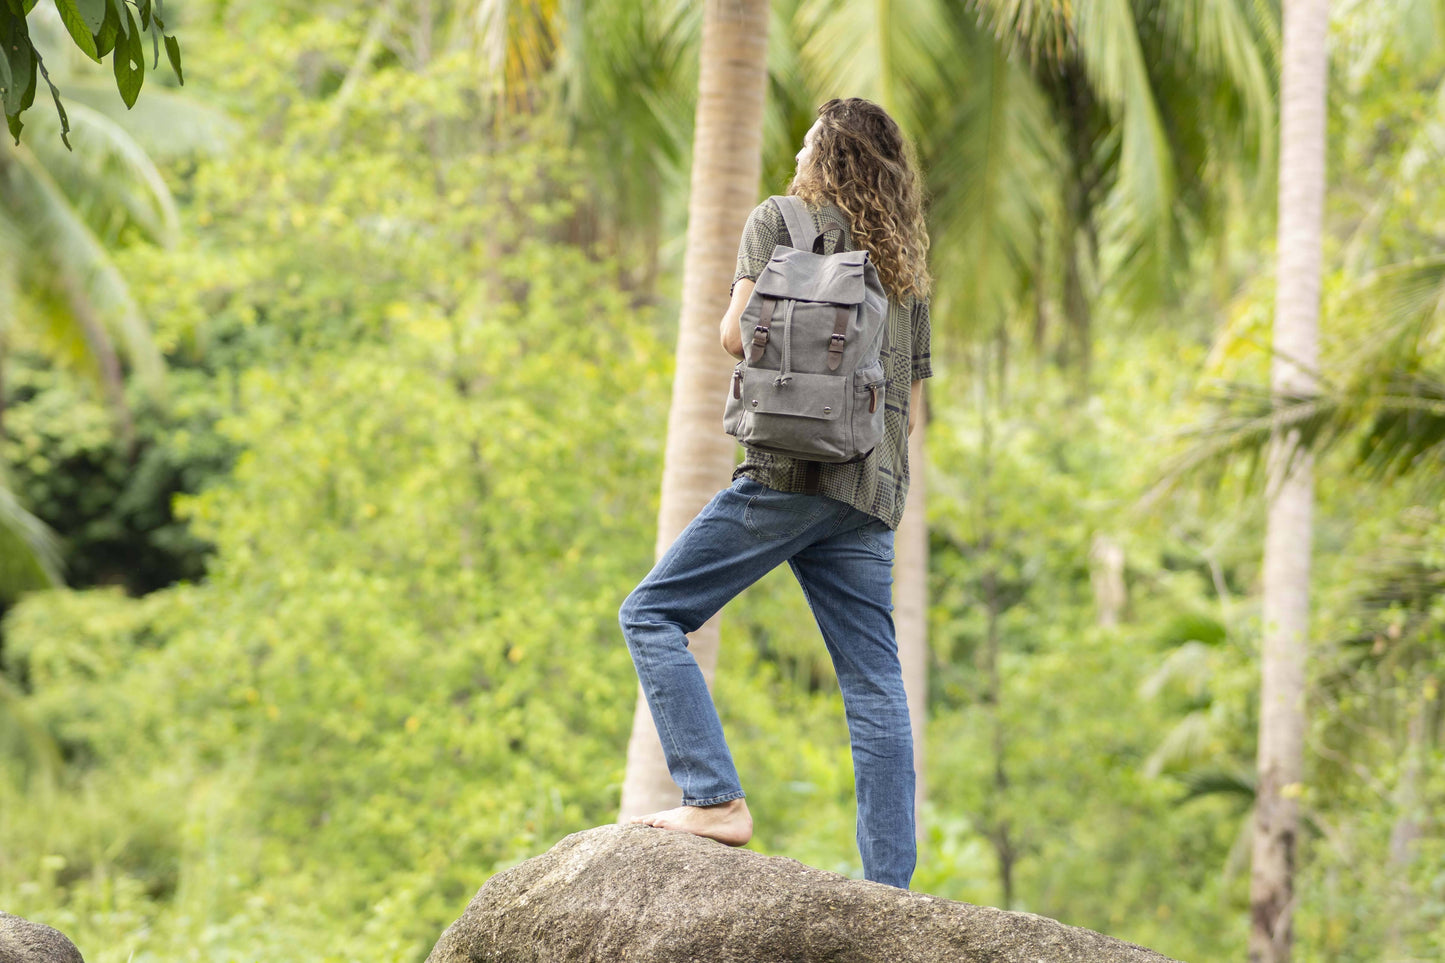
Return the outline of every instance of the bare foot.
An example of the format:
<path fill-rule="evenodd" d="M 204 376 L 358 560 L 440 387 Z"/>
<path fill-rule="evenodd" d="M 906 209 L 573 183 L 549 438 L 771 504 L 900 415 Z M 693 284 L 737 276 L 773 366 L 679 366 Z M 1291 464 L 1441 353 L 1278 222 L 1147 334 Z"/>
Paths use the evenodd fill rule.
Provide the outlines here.
<path fill-rule="evenodd" d="M 731 846 L 742 846 L 750 840 L 753 829 L 752 819 L 744 799 L 740 798 L 716 805 L 704 807 L 685 806 L 633 818 L 629 821 L 634 824 L 643 824 L 660 828 L 683 831 L 718 841 Z"/>

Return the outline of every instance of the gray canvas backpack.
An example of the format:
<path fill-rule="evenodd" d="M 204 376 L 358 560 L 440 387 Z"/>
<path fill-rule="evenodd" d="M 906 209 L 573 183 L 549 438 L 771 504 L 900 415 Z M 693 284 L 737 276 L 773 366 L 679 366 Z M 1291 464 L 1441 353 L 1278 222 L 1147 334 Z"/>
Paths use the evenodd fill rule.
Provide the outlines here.
<path fill-rule="evenodd" d="M 883 438 L 885 379 L 880 356 L 887 330 L 889 303 L 867 250 L 849 250 L 849 227 L 833 214 L 843 237 L 831 256 L 814 252 L 820 236 L 804 203 L 794 196 L 772 196 L 785 221 L 791 246 L 779 244 L 760 274 L 740 320 L 745 359 L 736 366 L 724 413 L 724 430 L 752 448 L 809 461 L 837 463 L 863 459 Z"/>

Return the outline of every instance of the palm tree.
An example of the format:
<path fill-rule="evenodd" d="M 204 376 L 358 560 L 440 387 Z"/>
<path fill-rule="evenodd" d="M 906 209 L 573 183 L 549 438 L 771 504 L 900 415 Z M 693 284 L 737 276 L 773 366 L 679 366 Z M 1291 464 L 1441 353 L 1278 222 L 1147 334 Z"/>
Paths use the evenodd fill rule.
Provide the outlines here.
<path fill-rule="evenodd" d="M 718 402 L 725 391 L 732 363 L 716 342 L 716 321 L 726 310 L 728 289 L 744 219 L 756 200 L 760 174 L 768 24 L 768 0 L 707 0 L 703 22 L 693 167 L 675 378 L 669 418 L 657 543 L 659 557 L 716 491 L 726 485 L 736 455 L 733 440 L 717 430 Z M 643 696 L 639 689 L 619 819 L 677 805 L 680 793 L 668 774 L 658 738 Z M 688 644 L 710 686 L 717 659 L 718 618 L 714 618 L 691 636 Z"/>
<path fill-rule="evenodd" d="M 1293 874 L 1299 825 L 1298 789 L 1302 785 L 1305 688 L 1313 505 L 1313 454 L 1299 444 L 1298 431 L 1277 428 L 1271 437 L 1266 463 L 1268 512 L 1264 558 L 1263 637 L 1255 827 L 1251 879 L 1250 963 L 1288 963 L 1292 948 Z M 1316 393 L 1324 181 L 1327 0 L 1285 0 L 1282 68 L 1277 287 L 1271 389 L 1276 398 L 1305 398 Z"/>
<path fill-rule="evenodd" d="M 1247 0 L 1185 0 L 1164 4 L 1146 0 L 1102 0 L 1087 5 L 1050 0 L 974 0 L 968 6 L 982 14 L 998 45 L 992 55 L 1023 61 L 1046 118 L 1020 113 L 1014 142 L 1037 158 L 1045 142 L 1057 161 L 1045 166 L 1036 159 L 1027 173 L 1049 191 L 1028 218 L 999 204 L 995 208 L 1018 224 L 1043 223 L 1036 246 L 1016 228 L 1008 233 L 1007 262 L 1018 276 L 1059 307 L 1069 335 L 1060 346 L 1063 359 L 1075 365 L 1087 389 L 1094 293 L 1108 287 L 1121 302 L 1137 308 L 1160 304 L 1172 294 L 1171 277 L 1187 258 L 1186 232 L 1195 225 L 1214 233 L 1228 212 L 1226 184 L 1267 168 L 1274 109 L 1264 54 L 1273 25 Z M 1034 311 L 1034 340 L 1045 334 L 1048 312 Z M 995 162 L 982 168 L 996 179 L 1009 176 L 1010 167 Z M 985 116 L 995 126 L 1012 122 L 992 109 Z M 1016 196 L 1023 200 L 1040 194 L 1037 186 Z M 993 88 L 1008 74 L 995 67 Z"/>

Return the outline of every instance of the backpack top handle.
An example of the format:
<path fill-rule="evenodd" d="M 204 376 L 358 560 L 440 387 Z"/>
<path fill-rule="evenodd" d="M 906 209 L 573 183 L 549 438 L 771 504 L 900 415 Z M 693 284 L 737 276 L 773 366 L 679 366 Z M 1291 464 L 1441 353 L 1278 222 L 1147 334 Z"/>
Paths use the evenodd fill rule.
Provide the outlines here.
<path fill-rule="evenodd" d="M 811 215 L 802 199 L 791 195 L 775 195 L 770 198 L 783 216 L 792 245 L 796 249 L 821 253 L 816 243 L 821 236 L 814 227 Z M 850 228 L 830 207 L 824 209 L 825 215 L 837 225 L 840 235 L 835 253 L 850 248 Z"/>

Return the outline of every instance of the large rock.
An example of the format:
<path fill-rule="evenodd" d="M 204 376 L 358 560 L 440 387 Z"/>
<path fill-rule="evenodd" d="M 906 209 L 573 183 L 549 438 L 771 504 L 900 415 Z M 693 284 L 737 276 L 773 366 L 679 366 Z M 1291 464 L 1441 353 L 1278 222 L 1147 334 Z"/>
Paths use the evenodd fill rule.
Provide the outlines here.
<path fill-rule="evenodd" d="M 631 961 L 635 963 L 770 963 L 820 961 L 831 963 L 1018 963 L 1167 963 L 1167 958 L 1143 948 L 1039 916 L 974 906 L 825 872 L 786 858 L 768 857 L 679 832 L 627 825 L 605 826 L 567 836 L 550 850 L 488 880 L 432 950 L 427 963 L 530 963 L 534 961 Z"/>
<path fill-rule="evenodd" d="M 82 956 L 74 944 L 58 930 L 0 911 L 0 963 L 84 963 Z"/>

